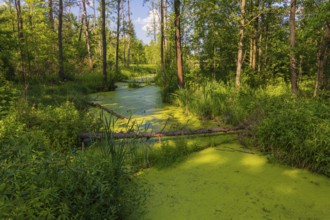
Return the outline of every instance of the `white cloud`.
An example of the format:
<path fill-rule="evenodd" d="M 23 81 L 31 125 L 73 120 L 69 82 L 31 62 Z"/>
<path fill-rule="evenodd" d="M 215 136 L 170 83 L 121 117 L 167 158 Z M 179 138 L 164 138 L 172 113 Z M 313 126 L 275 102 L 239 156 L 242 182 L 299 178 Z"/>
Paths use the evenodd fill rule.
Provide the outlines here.
<path fill-rule="evenodd" d="M 153 30 L 154 22 L 156 26 L 157 31 L 159 28 L 159 14 L 157 10 L 150 10 L 148 14 L 148 17 L 142 18 L 138 17 L 134 22 L 138 25 L 142 26 L 142 30 L 148 32 L 149 32 Z"/>

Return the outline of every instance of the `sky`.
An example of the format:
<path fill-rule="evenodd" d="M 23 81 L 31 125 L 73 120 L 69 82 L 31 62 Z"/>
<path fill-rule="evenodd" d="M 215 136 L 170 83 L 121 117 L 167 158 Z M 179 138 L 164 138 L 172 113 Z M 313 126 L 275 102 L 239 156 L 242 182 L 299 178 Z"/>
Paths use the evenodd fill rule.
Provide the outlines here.
<path fill-rule="evenodd" d="M 132 20 L 135 27 L 137 38 L 141 39 L 145 44 L 148 44 L 152 38 L 148 33 L 148 29 L 150 29 L 152 24 L 153 18 L 153 13 L 149 4 L 145 4 L 143 7 L 143 0 L 131 0 L 131 4 Z M 157 15 L 156 18 L 158 18 Z"/>

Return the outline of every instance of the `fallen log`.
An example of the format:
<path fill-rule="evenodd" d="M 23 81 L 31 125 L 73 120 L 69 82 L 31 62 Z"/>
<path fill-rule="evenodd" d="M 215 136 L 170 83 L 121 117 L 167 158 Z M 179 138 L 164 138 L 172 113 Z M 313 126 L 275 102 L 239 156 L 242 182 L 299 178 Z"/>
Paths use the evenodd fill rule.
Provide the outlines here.
<path fill-rule="evenodd" d="M 87 104 L 93 107 L 95 107 L 103 110 L 116 117 L 121 119 L 125 119 L 128 120 L 128 118 L 117 113 L 112 110 L 97 103 L 92 102 L 88 102 Z"/>
<path fill-rule="evenodd" d="M 212 128 L 207 129 L 189 130 L 172 131 L 154 132 L 146 132 L 140 133 L 136 132 L 120 133 L 111 133 L 111 138 L 119 139 L 128 138 L 154 138 L 159 137 L 157 138 L 168 136 L 181 136 L 188 135 L 205 134 L 223 132 L 228 132 L 242 130 L 247 128 L 247 126 L 241 125 L 240 126 Z M 106 137 L 106 133 L 81 133 L 80 136 L 81 139 L 102 139 Z"/>

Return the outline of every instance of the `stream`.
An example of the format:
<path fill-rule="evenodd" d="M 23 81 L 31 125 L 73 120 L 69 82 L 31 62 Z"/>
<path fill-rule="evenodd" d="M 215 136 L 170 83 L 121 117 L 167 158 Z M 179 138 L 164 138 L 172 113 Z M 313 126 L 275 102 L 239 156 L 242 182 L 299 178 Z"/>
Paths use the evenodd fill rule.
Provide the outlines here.
<path fill-rule="evenodd" d="M 257 152 L 248 151 L 239 144 L 235 135 L 229 134 L 194 138 L 190 137 L 185 138 L 183 143 L 190 145 L 201 145 L 205 142 L 210 142 L 210 147 L 190 155 L 182 160 L 167 168 L 149 168 L 138 173 L 138 178 L 147 183 L 150 190 L 146 205 L 147 209 L 145 219 L 159 220 L 164 219 L 243 219 L 330 219 L 330 179 L 304 170 L 268 162 L 267 157 Z M 138 123 L 140 129 L 158 131 L 163 129 L 168 130 L 193 129 L 222 126 L 219 121 L 202 121 L 192 115 L 188 115 L 180 108 L 162 103 L 159 88 L 151 85 L 135 89 L 128 88 L 126 83 L 119 83 L 116 91 L 103 93 L 92 94 L 91 99 L 123 115 L 132 117 Z M 119 122 L 118 131 L 124 130 L 125 122 Z M 175 140 L 169 140 L 170 144 L 175 145 Z"/>

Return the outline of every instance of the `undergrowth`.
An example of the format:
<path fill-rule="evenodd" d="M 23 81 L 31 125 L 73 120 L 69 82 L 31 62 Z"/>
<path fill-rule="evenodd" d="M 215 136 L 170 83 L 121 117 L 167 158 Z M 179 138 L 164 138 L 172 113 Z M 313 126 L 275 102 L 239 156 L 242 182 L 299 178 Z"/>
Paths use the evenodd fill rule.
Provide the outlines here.
<path fill-rule="evenodd" d="M 304 97 L 295 97 L 291 95 L 289 86 L 281 82 L 277 82 L 264 88 L 243 88 L 239 91 L 232 87 L 215 81 L 203 81 L 199 83 L 188 84 L 186 89 L 179 89 L 173 95 L 174 99 L 173 103 L 186 109 L 186 111 L 199 116 L 203 119 L 217 119 L 223 125 L 230 124 L 234 125 L 241 124 L 249 125 L 249 129 L 241 133 L 240 138 L 243 143 L 257 147 L 271 158 L 278 160 L 289 165 L 308 169 L 325 175 L 330 176 L 330 105 L 327 99 L 315 99 Z"/>

